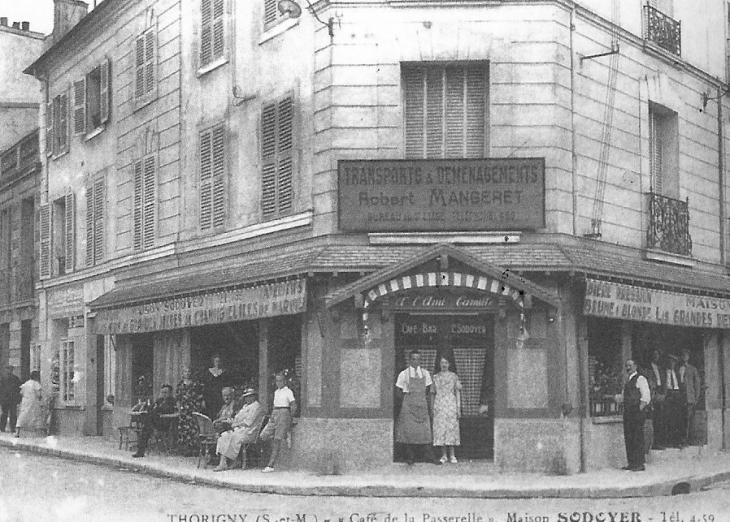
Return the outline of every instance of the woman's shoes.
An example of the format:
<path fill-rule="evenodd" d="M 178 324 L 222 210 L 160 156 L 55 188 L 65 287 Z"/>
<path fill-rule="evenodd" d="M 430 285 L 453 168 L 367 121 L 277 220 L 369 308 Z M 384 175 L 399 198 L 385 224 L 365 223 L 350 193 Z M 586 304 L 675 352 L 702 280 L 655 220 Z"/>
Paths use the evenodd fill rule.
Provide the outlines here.
<path fill-rule="evenodd" d="M 458 462 L 455 456 L 451 456 L 449 460 L 450 463 L 454 464 L 458 463 Z"/>
<path fill-rule="evenodd" d="M 271 466 L 266 466 L 262 471 L 263 473 L 267 473 L 274 472 L 274 468 Z"/>
<path fill-rule="evenodd" d="M 448 460 L 447 455 L 446 457 L 445 455 L 441 457 L 439 461 L 441 464 L 445 464 Z"/>

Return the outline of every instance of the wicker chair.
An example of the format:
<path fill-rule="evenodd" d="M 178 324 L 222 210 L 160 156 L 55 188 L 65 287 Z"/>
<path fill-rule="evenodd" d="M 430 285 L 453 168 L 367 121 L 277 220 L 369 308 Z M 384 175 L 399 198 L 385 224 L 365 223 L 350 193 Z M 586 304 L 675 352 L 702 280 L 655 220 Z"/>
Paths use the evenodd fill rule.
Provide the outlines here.
<path fill-rule="evenodd" d="M 214 450 L 217 444 L 218 434 L 213 425 L 213 421 L 207 416 L 197 412 L 192 412 L 198 424 L 199 432 L 198 438 L 199 444 L 199 452 L 197 466 L 199 469 L 201 460 L 202 459 L 206 458 L 205 462 L 207 467 L 207 454 L 212 447 Z"/>

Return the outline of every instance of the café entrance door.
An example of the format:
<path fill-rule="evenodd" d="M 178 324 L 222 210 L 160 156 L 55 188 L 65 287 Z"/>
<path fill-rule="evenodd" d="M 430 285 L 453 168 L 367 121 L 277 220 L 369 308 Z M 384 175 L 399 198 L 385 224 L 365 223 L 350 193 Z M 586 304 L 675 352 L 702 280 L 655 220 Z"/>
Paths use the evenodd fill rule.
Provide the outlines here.
<path fill-rule="evenodd" d="M 395 315 L 396 375 L 407 366 L 407 356 L 411 350 L 418 349 L 421 354 L 421 365 L 433 375 L 438 368 L 438 362 L 443 355 L 450 361 L 450 368 L 456 372 L 462 385 L 460 430 L 461 446 L 456 449 L 457 458 L 466 459 L 492 459 L 494 444 L 493 419 L 494 373 L 494 314 L 467 315 L 402 313 Z M 400 407 L 396 396 L 395 414 L 397 419 Z M 395 447 L 396 460 L 399 456 L 399 448 Z"/>

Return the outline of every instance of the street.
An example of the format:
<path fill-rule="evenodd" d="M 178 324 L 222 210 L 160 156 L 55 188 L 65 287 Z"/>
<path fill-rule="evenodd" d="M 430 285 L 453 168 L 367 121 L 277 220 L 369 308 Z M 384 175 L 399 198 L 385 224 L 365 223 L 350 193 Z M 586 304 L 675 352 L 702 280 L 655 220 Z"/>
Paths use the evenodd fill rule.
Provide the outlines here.
<path fill-rule="evenodd" d="M 232 490 L 183 483 L 128 471 L 0 448 L 0 522 L 41 521 L 265 522 L 449 522 L 730 522 L 730 482 L 714 485 L 706 491 L 672 497 L 596 500 L 560 499 L 495 500 L 461 499 L 310 497 L 242 493 Z"/>

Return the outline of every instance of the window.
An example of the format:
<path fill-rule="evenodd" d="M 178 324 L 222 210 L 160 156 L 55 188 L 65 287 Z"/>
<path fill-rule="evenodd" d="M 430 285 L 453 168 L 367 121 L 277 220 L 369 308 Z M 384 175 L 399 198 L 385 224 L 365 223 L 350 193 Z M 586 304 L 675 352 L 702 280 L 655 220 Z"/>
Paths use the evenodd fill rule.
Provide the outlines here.
<path fill-rule="evenodd" d="M 154 246 L 156 223 L 156 161 L 152 154 L 134 163 L 134 199 L 133 208 L 134 250 L 142 250 Z"/>
<path fill-rule="evenodd" d="M 293 199 L 292 179 L 293 173 L 293 97 L 288 97 L 276 103 L 267 105 L 263 107 L 261 124 L 262 132 L 262 211 L 264 217 L 274 217 L 292 211 Z"/>
<path fill-rule="evenodd" d="M 46 121 L 47 136 L 46 137 L 47 155 L 59 155 L 68 151 L 68 112 L 69 110 L 67 93 L 56 96 L 47 106 Z"/>
<path fill-rule="evenodd" d="M 405 117 L 405 154 L 407 158 L 484 157 L 487 152 L 488 130 L 488 64 L 483 64 L 441 66 L 431 65 L 408 65 L 403 67 L 402 73 L 404 89 Z"/>
<path fill-rule="evenodd" d="M 674 17 L 673 0 L 648 0 L 648 4 L 652 7 L 671 17 Z"/>
<path fill-rule="evenodd" d="M 41 367 L 41 344 L 32 344 L 30 352 L 30 371 L 40 371 Z"/>
<path fill-rule="evenodd" d="M 224 0 L 201 0 L 201 33 L 200 62 L 201 66 L 205 66 L 215 60 L 224 56 Z"/>
<path fill-rule="evenodd" d="M 621 414 L 620 407 L 614 399 L 615 395 L 622 392 L 624 359 L 622 349 L 621 329 L 617 325 L 616 321 L 589 317 L 587 323 L 590 416 L 607 416 Z"/>
<path fill-rule="evenodd" d="M 200 227 L 204 230 L 224 225 L 225 213 L 225 128 L 223 124 L 219 124 L 211 129 L 201 132 L 200 137 Z"/>
<path fill-rule="evenodd" d="M 156 39 L 154 29 L 149 29 L 135 40 L 135 70 L 134 97 L 136 101 L 141 102 L 147 101 L 153 97 L 155 92 L 156 71 L 155 63 Z"/>
<path fill-rule="evenodd" d="M 54 201 L 51 216 L 51 235 L 49 248 L 52 248 L 52 275 L 63 275 L 74 270 L 75 262 L 75 194 L 70 193 L 65 196 Z"/>
<path fill-rule="evenodd" d="M 106 60 L 94 69 L 84 78 L 74 83 L 73 89 L 74 97 L 74 134 L 90 133 L 101 127 L 108 121 L 110 110 L 110 60 Z"/>
<path fill-rule="evenodd" d="M 62 400 L 66 403 L 73 403 L 75 400 L 75 346 L 74 341 L 68 340 L 62 340 L 60 344 L 60 350 L 55 354 L 52 371 L 52 375 L 58 379 L 58 387 Z"/>
<path fill-rule="evenodd" d="M 278 9 L 278 0 L 264 0 L 264 30 L 267 30 L 285 19 L 286 15 L 282 14 Z"/>
<path fill-rule="evenodd" d="M 677 113 L 659 105 L 649 102 L 650 161 L 650 167 L 652 192 L 676 199 L 679 195 L 679 161 L 678 138 L 678 117 Z"/>
<path fill-rule="evenodd" d="M 102 177 L 89 184 L 86 188 L 86 266 L 92 266 L 103 261 L 104 257 L 104 223 L 105 201 L 105 179 Z"/>
<path fill-rule="evenodd" d="M 40 205 L 39 212 L 39 272 L 39 278 L 43 279 L 51 276 L 51 254 L 50 250 L 51 240 L 51 233 L 50 228 L 51 224 L 50 213 L 50 205 Z"/>

